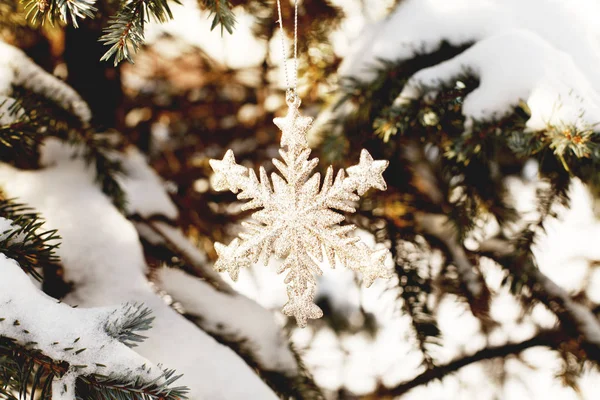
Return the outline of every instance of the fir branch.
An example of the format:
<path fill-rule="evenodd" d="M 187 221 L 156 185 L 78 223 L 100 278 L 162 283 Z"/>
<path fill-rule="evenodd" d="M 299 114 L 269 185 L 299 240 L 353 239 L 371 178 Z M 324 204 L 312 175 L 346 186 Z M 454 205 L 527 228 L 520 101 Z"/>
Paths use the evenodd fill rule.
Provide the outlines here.
<path fill-rule="evenodd" d="M 63 376 L 72 367 L 68 363 L 55 361 L 36 350 L 17 345 L 9 339 L 0 337 L 0 398 L 12 400 L 29 398 L 36 398 L 36 392 L 40 399 L 50 399 L 53 379 Z M 77 383 L 77 392 L 78 398 L 92 398 L 102 400 L 122 400 L 178 400 L 185 399 L 188 388 L 181 386 L 171 386 L 182 375 L 176 375 L 174 370 L 164 369 L 162 375 L 152 382 L 146 382 L 136 377 L 126 379 L 110 377 L 110 371 L 105 375 L 94 374 L 89 376 L 79 376 Z M 18 398 L 13 395 L 18 393 Z"/>
<path fill-rule="evenodd" d="M 144 33 L 145 23 L 149 21 L 150 17 L 159 22 L 163 23 L 173 18 L 172 13 L 166 0 L 133 0 L 126 3 L 122 9 L 110 19 L 108 25 L 104 30 L 104 34 L 99 40 L 111 48 L 102 56 L 101 61 L 107 61 L 114 56 L 114 66 L 116 67 L 121 61 L 126 60 L 133 63 L 133 53 L 136 53 L 144 42 Z"/>
<path fill-rule="evenodd" d="M 53 24 L 59 20 L 66 24 L 71 24 L 77 28 L 78 26 L 78 18 L 84 19 L 87 18 L 94 18 L 94 13 L 98 10 L 94 5 L 97 0 L 29 0 L 25 5 L 27 15 L 27 19 L 31 21 L 35 25 L 43 23 L 47 19 Z"/>
<path fill-rule="evenodd" d="M 44 223 L 41 217 L 30 208 L 22 204 L 17 203 L 12 200 L 0 199 L 0 216 L 10 220 L 15 228 L 7 232 L 0 232 L 1 236 L 0 241 L 0 252 L 18 262 L 22 269 L 33 276 L 41 282 L 42 278 L 39 273 L 39 268 L 45 265 L 54 264 L 58 262 L 58 257 L 55 252 L 56 249 L 59 245 L 60 236 L 56 230 L 42 230 Z"/>
<path fill-rule="evenodd" d="M 16 99 L 23 121 L 17 125 L 12 126 L 16 134 L 26 135 L 32 131 L 37 145 L 47 136 L 54 136 L 67 141 L 74 145 L 82 148 L 81 154 L 74 154 L 78 156 L 82 156 L 89 165 L 93 165 L 96 173 L 95 179 L 104 193 L 110 197 L 115 205 L 121 212 L 125 212 L 126 195 L 118 183 L 117 178 L 123 171 L 121 164 L 111 153 L 116 151 L 116 145 L 110 140 L 109 135 L 97 131 L 92 127 L 82 123 L 71 114 L 50 100 L 38 94 L 27 91 L 21 88 L 15 88 L 13 93 Z M 21 160 L 25 157 L 15 151 L 9 153 L 13 158 Z M 2 131 L 2 126 L 0 126 L 0 136 Z M 2 147 L 0 143 L 0 156 Z"/>
<path fill-rule="evenodd" d="M 90 398 L 95 398 L 103 400 L 178 400 L 187 399 L 186 395 L 188 388 L 184 386 L 171 387 L 170 386 L 183 375 L 176 375 L 174 370 L 170 369 L 164 369 L 161 377 L 152 382 L 148 383 L 136 378 L 129 381 L 104 376 L 96 375 L 79 378 L 83 385 L 78 386 L 78 391 L 84 392 Z"/>
<path fill-rule="evenodd" d="M 32 156 L 43 137 L 42 128 L 40 122 L 28 115 L 21 102 L 16 100 L 7 98 L 0 105 L 0 122 L 0 137 L 0 158 L 5 161 L 24 156 Z"/>
<path fill-rule="evenodd" d="M 211 25 L 211 30 L 220 25 L 221 29 L 221 34 L 223 34 L 225 29 L 232 35 L 236 21 L 235 16 L 232 10 L 232 6 L 230 0 L 198 0 L 201 7 L 210 10 L 210 14 L 213 18 Z"/>
<path fill-rule="evenodd" d="M 51 399 L 51 383 L 55 376 L 59 376 L 65 373 L 68 368 L 68 364 L 64 363 L 57 363 L 42 354 L 38 351 L 22 347 L 7 338 L 0 337 L 0 398 L 5 399 L 13 400 L 26 398 L 29 392 L 32 399 L 37 391 L 40 399 Z"/>
<path fill-rule="evenodd" d="M 108 335 L 120 341 L 129 347 L 135 347 L 146 339 L 146 336 L 140 335 L 137 331 L 145 331 L 151 329 L 151 324 L 154 319 L 151 309 L 140 304 L 134 303 L 125 306 L 124 311 L 120 311 L 119 314 L 112 313 L 118 318 L 109 318 L 105 324 L 104 328 Z"/>

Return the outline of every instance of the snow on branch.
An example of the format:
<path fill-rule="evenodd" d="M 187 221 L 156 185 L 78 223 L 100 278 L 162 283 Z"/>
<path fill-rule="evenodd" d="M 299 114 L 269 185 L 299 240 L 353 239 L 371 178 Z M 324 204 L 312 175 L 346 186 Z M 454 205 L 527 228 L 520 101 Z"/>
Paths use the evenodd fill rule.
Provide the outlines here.
<path fill-rule="evenodd" d="M 82 122 L 86 123 L 90 121 L 91 117 L 90 109 L 83 99 L 70 87 L 65 83 L 45 71 L 37 65 L 20 50 L 12 46 L 0 41 L 0 105 L 5 101 L 15 101 L 10 99 L 13 86 L 19 86 L 38 94 L 42 95 L 55 102 L 66 110 L 71 112 L 77 116 Z M 5 113 L 1 120 L 3 124 L 8 122 L 9 116 Z M 7 107 L 0 107 L 0 112 L 4 110 Z"/>
<path fill-rule="evenodd" d="M 272 313 L 242 295 L 219 292 L 209 284 L 180 270 L 172 268 L 161 268 L 157 273 L 158 285 L 182 305 L 186 313 L 198 319 L 198 324 L 206 331 L 231 340 L 241 341 L 263 369 L 271 371 L 276 371 L 289 375 L 294 375 L 298 373 L 298 365 L 290 349 L 287 339 L 275 321 Z"/>
<path fill-rule="evenodd" d="M 38 269 L 44 266 L 58 261 L 55 250 L 58 245 L 59 236 L 55 230 L 43 230 L 44 222 L 37 214 L 27 207 L 9 200 L 0 199 L 0 253 L 18 262 L 22 269 L 37 279 L 41 281 Z"/>
<path fill-rule="evenodd" d="M 122 382 L 133 387 L 154 386 L 162 398 L 177 398 L 182 396 L 185 390 L 178 388 L 172 391 L 166 387 L 165 372 L 143 357 L 128 348 L 127 344 L 144 338 L 136 331 L 149 329 L 151 320 L 148 311 L 138 305 L 126 305 L 116 308 L 111 307 L 88 309 L 77 309 L 61 303 L 38 290 L 15 261 L 0 253 L 0 337 L 6 338 L 27 349 L 35 349 L 54 361 L 68 363 L 68 368 L 60 378 L 54 380 L 52 387 L 54 399 L 75 399 L 75 383 L 78 377 L 92 377 L 98 374 L 99 380 L 108 379 Z"/>
<path fill-rule="evenodd" d="M 597 66 L 600 62 L 600 50 L 595 39 L 600 33 L 596 20 L 592 16 L 600 13 L 600 5 L 592 0 L 565 2 L 542 0 L 531 0 L 525 4 L 518 0 L 489 1 L 467 0 L 407 0 L 400 3 L 387 20 L 375 22 L 363 32 L 357 42 L 356 51 L 344 60 L 339 71 L 341 75 L 367 82 L 373 81 L 377 76 L 376 66 L 379 60 L 401 62 L 421 55 L 432 54 L 444 44 L 456 47 L 473 46 L 447 61 L 418 72 L 410 79 L 400 99 L 435 93 L 440 84 L 447 83 L 462 75 L 471 74 L 480 80 L 480 86 L 465 98 L 463 113 L 467 116 L 466 129 L 471 121 L 495 119 L 509 113 L 522 100 L 532 112 L 527 127 L 534 130 L 546 129 L 547 125 L 576 125 L 580 130 L 600 122 L 600 73 Z"/>
<path fill-rule="evenodd" d="M 230 349 L 222 345 L 170 307 L 152 289 L 146 277 L 147 267 L 139 238 L 134 225 L 123 216 L 95 184 L 93 168 L 80 159 L 70 157 L 71 152 L 66 144 L 49 138 L 41 148 L 41 160 L 52 159 L 52 164 L 41 163 L 47 167 L 34 171 L 20 170 L 5 164 L 0 164 L 0 183 L 7 194 L 29 204 L 43 215 L 49 229 L 57 229 L 63 239 L 57 252 L 62 262 L 65 280 L 73 285 L 74 290 L 64 298 L 65 303 L 82 307 L 97 307 L 126 302 L 143 303 L 153 311 L 154 320 L 145 340 L 134 349 L 140 355 L 184 374 L 179 383 L 190 388 L 189 398 L 243 400 L 250 393 L 261 399 L 276 399 L 275 395 L 247 364 Z M 236 377 L 237 384 L 231 385 L 232 375 Z"/>
<path fill-rule="evenodd" d="M 480 80 L 479 86 L 465 97 L 461 110 L 468 120 L 475 121 L 501 117 L 512 112 L 513 108 L 522 100 L 526 101 L 532 115 L 526 125 L 533 130 L 544 130 L 548 124 L 555 125 L 574 124 L 580 129 L 585 129 L 600 121 L 600 96 L 592 87 L 591 83 L 579 69 L 570 56 L 554 48 L 537 35 L 527 31 L 516 31 L 495 36 L 482 40 L 461 54 L 443 63 L 421 70 L 411 77 L 400 95 L 401 99 L 415 99 L 432 92 L 435 97 L 436 87 L 443 83 L 450 83 L 463 75 L 472 73 Z"/>

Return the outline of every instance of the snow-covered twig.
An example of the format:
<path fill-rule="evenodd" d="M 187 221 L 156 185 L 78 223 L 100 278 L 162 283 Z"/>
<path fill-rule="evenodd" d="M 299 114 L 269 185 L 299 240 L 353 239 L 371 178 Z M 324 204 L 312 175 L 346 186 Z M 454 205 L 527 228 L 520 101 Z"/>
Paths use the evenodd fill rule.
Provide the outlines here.
<path fill-rule="evenodd" d="M 5 164 L 0 164 L 0 183 L 5 193 L 30 205 L 44 216 L 48 229 L 57 229 L 63 239 L 57 252 L 64 268 L 64 277 L 75 289 L 64 298 L 66 303 L 83 307 L 104 306 L 121 302 L 134 302 L 143 303 L 152 310 L 155 318 L 147 339 L 135 349 L 137 353 L 155 362 L 159 362 L 184 374 L 180 382 L 190 388 L 190 398 L 233 399 L 246 399 L 249 392 L 262 399 L 276 399 L 275 395 L 245 362 L 227 347 L 222 345 L 170 307 L 153 292 L 145 275 L 147 269 L 139 237 L 133 224 L 124 217 L 95 185 L 93 168 L 87 165 L 84 160 L 71 158 L 65 144 L 55 139 L 48 139 L 42 147 L 42 159 L 48 159 L 51 152 L 54 156 L 53 164 L 36 171 L 22 171 Z M 232 374 L 239 382 L 235 385 L 230 384 Z"/>
<path fill-rule="evenodd" d="M 172 268 L 161 268 L 157 274 L 157 284 L 182 305 L 186 313 L 198 319 L 197 323 L 206 331 L 224 339 L 241 343 L 253 357 L 261 368 L 267 371 L 275 371 L 290 376 L 298 374 L 298 365 L 289 347 L 289 342 L 275 321 L 273 314 L 249 299 L 241 295 L 219 292 L 208 283 L 185 273 L 184 271 Z"/>
<path fill-rule="evenodd" d="M 165 385 L 164 372 L 145 358 L 127 347 L 128 340 L 140 340 L 144 337 L 134 331 L 148 329 L 151 318 L 137 306 L 127 305 L 116 308 L 111 307 L 88 309 L 76 309 L 47 296 L 37 289 L 15 261 L 0 253 L 0 333 L 0 337 L 4 337 L 25 348 L 37 350 L 54 361 L 68 363 L 68 368 L 61 377 L 53 382 L 53 398 L 68 399 L 75 399 L 75 382 L 78 377 L 100 375 L 115 380 L 127 383 L 137 382 L 137 386 L 154 386 L 162 390 L 165 398 L 171 397 Z M 179 389 L 173 392 L 174 397 L 180 397 L 184 392 Z"/>
<path fill-rule="evenodd" d="M 13 86 L 20 86 L 33 92 L 44 96 L 54 101 L 66 110 L 72 112 L 84 123 L 90 122 L 91 117 L 91 113 L 89 108 L 85 101 L 68 85 L 45 71 L 37 65 L 20 50 L 12 46 L 0 41 L 0 103 L 8 99 L 10 101 Z"/>

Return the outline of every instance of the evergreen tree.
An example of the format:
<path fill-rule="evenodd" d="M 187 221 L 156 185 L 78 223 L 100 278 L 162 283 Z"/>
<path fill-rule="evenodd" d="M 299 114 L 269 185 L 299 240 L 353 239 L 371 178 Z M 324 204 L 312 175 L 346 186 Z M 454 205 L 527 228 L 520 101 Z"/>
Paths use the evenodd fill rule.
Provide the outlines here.
<path fill-rule="evenodd" d="M 389 265 L 393 278 L 363 291 L 360 274 L 338 270 L 324 274 L 316 300 L 325 315 L 302 330 L 280 313 L 283 285 L 274 265 L 253 267 L 234 282 L 214 271 L 216 242 L 229 243 L 248 216 L 232 193 L 216 191 L 210 161 L 233 149 L 240 164 L 258 169 L 278 151 L 280 130 L 271 121 L 285 110 L 285 89 L 281 82 L 276 3 L 257 0 L 0 0 L 0 398 L 107 399 L 272 399 L 433 398 L 440 389 L 446 398 L 470 398 L 485 385 L 494 387 L 477 396 L 489 398 L 519 397 L 510 380 L 517 374 L 534 398 L 551 392 L 561 398 L 592 395 L 587 382 L 600 380 L 600 323 L 598 313 L 595 200 L 600 196 L 599 163 L 600 88 L 598 30 L 590 16 L 600 10 L 592 0 L 562 3 L 549 0 L 503 1 L 405 0 L 401 1 L 305 0 L 299 3 L 300 95 L 305 113 L 317 117 L 307 139 L 321 160 L 319 171 L 331 163 L 345 169 L 366 148 L 375 159 L 387 159 L 387 191 L 368 191 L 356 204 L 356 213 L 347 216 L 374 245 L 391 250 Z M 537 366 L 547 385 L 542 388 L 515 364 Z M 283 2 L 283 24 L 293 33 L 293 5 Z M 465 382 L 465 390 L 452 392 L 456 380 Z"/>

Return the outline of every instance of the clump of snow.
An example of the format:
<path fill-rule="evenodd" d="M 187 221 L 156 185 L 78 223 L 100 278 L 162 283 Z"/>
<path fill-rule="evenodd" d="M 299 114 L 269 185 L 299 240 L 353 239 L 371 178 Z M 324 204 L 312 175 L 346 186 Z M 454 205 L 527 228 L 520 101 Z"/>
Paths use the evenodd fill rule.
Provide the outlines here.
<path fill-rule="evenodd" d="M 69 370 L 68 377 L 61 381 L 64 386 L 59 386 L 62 394 L 56 398 L 74 398 L 74 385 L 76 377 L 82 375 L 100 374 L 128 380 L 138 376 L 145 383 L 161 378 L 163 372 L 157 367 L 150 368 L 151 363 L 121 342 L 110 336 L 105 327 L 108 320 L 116 322 L 127 307 L 116 309 L 111 307 L 88 309 L 76 309 L 57 301 L 37 289 L 15 261 L 0 253 L 0 318 L 0 336 L 14 339 L 21 346 L 33 346 L 47 356 L 56 361 L 64 361 L 78 368 Z"/>
<path fill-rule="evenodd" d="M 89 107 L 76 91 L 66 84 L 45 71 L 37 65 L 20 50 L 12 46 L 0 41 L 0 74 L 0 103 L 9 97 L 12 91 L 12 86 L 21 86 L 36 93 L 40 94 L 56 102 L 67 110 L 71 111 L 84 122 L 88 122 L 91 118 L 91 113 Z"/>
<path fill-rule="evenodd" d="M 177 382 L 190 388 L 189 398 L 193 399 L 206 398 L 218 400 L 223 399 L 247 399 L 250 392 L 254 398 L 275 399 L 275 395 L 245 363 L 230 349 L 220 344 L 172 309 L 157 295 L 153 292 L 145 276 L 147 268 L 138 235 L 133 225 L 114 207 L 109 198 L 100 191 L 94 183 L 94 171 L 81 159 L 67 157 L 46 168 L 35 171 L 22 171 L 5 164 L 0 165 L 0 184 L 9 197 L 15 197 L 33 207 L 44 216 L 46 229 L 57 229 L 62 237 L 61 244 L 57 252 L 61 259 L 66 280 L 73 283 L 75 290 L 64 299 L 66 303 L 83 307 L 96 307 L 125 302 L 143 303 L 152 310 L 155 317 L 147 338 L 135 351 L 153 361 L 185 375 Z M 42 152 L 53 147 L 68 147 L 55 139 L 48 139 L 42 148 Z M 61 148 L 54 148 L 55 155 L 61 153 Z M 236 382 L 232 385 L 232 376 Z"/>
<path fill-rule="evenodd" d="M 500 117 L 511 112 L 520 100 L 526 100 L 532 114 L 526 125 L 533 130 L 542 130 L 549 124 L 557 126 L 567 123 L 576 123 L 581 130 L 600 122 L 600 95 L 592 87 L 591 83 L 576 65 L 570 55 L 555 48 L 536 34 L 523 30 L 516 30 L 487 38 L 477 43 L 461 54 L 445 62 L 418 72 L 410 78 L 400 96 L 402 98 L 418 98 L 441 83 L 447 83 L 469 70 L 480 79 L 480 85 L 465 97 L 461 111 L 468 119 L 483 120 L 493 117 Z"/>
<path fill-rule="evenodd" d="M 236 340 L 246 340 L 245 344 L 255 354 L 260 365 L 267 370 L 281 371 L 296 374 L 298 369 L 296 361 L 288 346 L 288 341 L 275 321 L 272 313 L 250 300 L 242 296 L 217 291 L 211 285 L 180 270 L 171 268 L 162 268 L 157 272 L 158 285 L 183 306 L 187 314 L 199 318 L 199 323 L 204 330 Z"/>
<path fill-rule="evenodd" d="M 123 166 L 124 174 L 117 177 L 119 184 L 123 189 L 127 197 L 127 212 L 130 214 L 137 214 L 144 218 L 160 215 L 172 220 L 176 219 L 178 214 L 177 209 L 171 200 L 160 177 L 156 173 L 148 164 L 141 152 L 131 145 L 122 156 L 118 157 Z"/>
<path fill-rule="evenodd" d="M 219 274 L 210 267 L 205 253 L 196 247 L 182 231 L 181 229 L 160 221 L 153 222 L 147 226 L 149 232 L 145 233 L 143 238 L 154 240 L 159 243 L 165 243 L 174 248 L 188 261 L 201 272 L 203 277 L 211 279 L 212 283 L 218 285 L 220 290 L 232 292 L 231 288 L 222 280 Z"/>
<path fill-rule="evenodd" d="M 600 64 L 599 27 L 594 17 L 600 12 L 600 4 L 592 0 L 576 0 L 567 2 L 555 0 L 530 0 L 525 2 L 517 0 L 407 0 L 400 3 L 395 10 L 386 20 L 372 24 L 365 29 L 354 53 L 345 59 L 339 71 L 343 75 L 369 81 L 375 77 L 373 68 L 378 59 L 401 60 L 412 58 L 417 54 L 434 52 L 444 40 L 455 46 L 474 43 L 473 47 L 446 62 L 417 73 L 410 81 L 404 94 L 411 97 L 422 94 L 417 88 L 421 85 L 433 84 L 455 78 L 462 73 L 470 70 L 481 78 L 481 87 L 467 97 L 463 110 L 468 119 L 486 119 L 502 116 L 521 100 L 526 101 L 533 115 L 527 126 L 532 129 L 542 129 L 548 124 L 573 124 L 587 126 L 600 122 L 600 72 L 596 66 Z"/>

